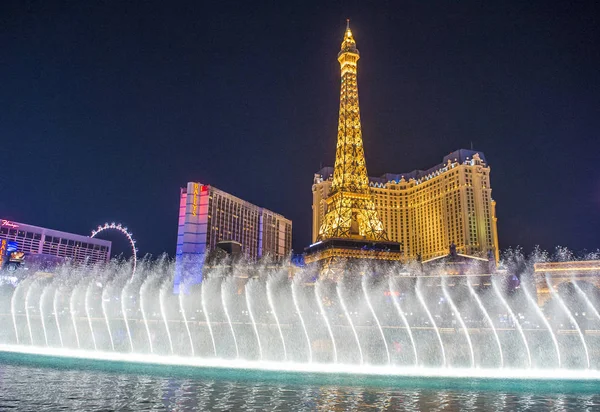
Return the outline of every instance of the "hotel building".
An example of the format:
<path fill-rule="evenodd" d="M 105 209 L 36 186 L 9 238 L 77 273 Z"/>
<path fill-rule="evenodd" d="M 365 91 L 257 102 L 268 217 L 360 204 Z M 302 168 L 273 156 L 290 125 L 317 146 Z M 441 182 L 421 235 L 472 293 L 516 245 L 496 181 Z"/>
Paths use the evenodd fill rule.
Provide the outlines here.
<path fill-rule="evenodd" d="M 217 243 L 221 241 L 235 241 L 241 244 L 242 254 L 250 260 L 255 260 L 263 256 L 269 255 L 277 259 L 287 257 L 291 250 L 292 228 L 292 222 L 281 215 L 250 203 L 209 185 L 195 182 L 189 182 L 186 188 L 182 188 L 180 194 L 179 222 L 176 255 L 178 261 L 187 257 L 192 259 L 201 258 L 207 253 L 215 248 Z"/>
<path fill-rule="evenodd" d="M 111 246 L 110 241 L 50 229 L 7 220 L 0 218 L 0 239 L 17 242 L 20 251 L 26 254 L 25 262 L 54 263 L 69 260 L 79 263 L 86 262 L 92 264 L 100 262 L 108 262 L 110 258 Z"/>
<path fill-rule="evenodd" d="M 496 210 L 496 202 L 491 198 L 490 169 L 482 152 L 462 149 L 451 153 L 443 158 L 443 162 L 425 171 L 416 170 L 409 173 L 393 174 L 387 173 L 380 177 L 369 177 L 369 185 L 375 201 L 375 207 L 389 240 L 401 243 L 405 259 L 417 259 L 425 260 L 438 256 L 447 255 L 451 245 L 454 244 L 458 253 L 485 257 L 491 252 L 498 261 L 499 255 Z M 327 209 L 327 202 L 333 178 L 333 168 L 327 166 L 315 174 L 312 188 L 313 196 L 312 242 L 316 243 Z"/>

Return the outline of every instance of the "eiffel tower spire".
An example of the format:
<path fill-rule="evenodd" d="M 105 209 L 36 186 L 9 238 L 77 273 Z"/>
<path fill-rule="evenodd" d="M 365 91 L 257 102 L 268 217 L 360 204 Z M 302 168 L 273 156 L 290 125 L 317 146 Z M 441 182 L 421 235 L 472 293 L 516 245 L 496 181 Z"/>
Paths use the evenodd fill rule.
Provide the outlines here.
<path fill-rule="evenodd" d="M 351 238 L 371 240 L 387 240 L 386 234 L 376 212 L 373 198 L 370 191 L 362 138 L 357 81 L 357 63 L 360 57 L 348 20 L 344 37 L 338 57 L 341 71 L 341 87 L 339 117 L 335 165 L 330 195 L 327 201 L 327 211 L 317 239 L 322 240 L 333 238 Z"/>

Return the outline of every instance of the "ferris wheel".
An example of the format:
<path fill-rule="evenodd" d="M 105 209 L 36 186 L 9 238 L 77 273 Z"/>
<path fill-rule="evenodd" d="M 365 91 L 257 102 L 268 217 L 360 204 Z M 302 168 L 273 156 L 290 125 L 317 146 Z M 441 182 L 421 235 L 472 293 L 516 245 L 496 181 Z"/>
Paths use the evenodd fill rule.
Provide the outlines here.
<path fill-rule="evenodd" d="M 99 225 L 96 230 L 91 231 L 91 238 L 95 237 L 99 234 L 105 231 L 114 230 L 119 232 L 124 235 L 127 239 L 131 248 L 132 252 L 132 258 L 133 264 L 132 277 L 135 273 L 137 262 L 137 254 L 138 250 L 136 246 L 136 242 L 133 237 L 132 233 L 128 231 L 128 228 L 119 223 L 111 222 L 113 223 L 106 223 L 102 226 Z"/>

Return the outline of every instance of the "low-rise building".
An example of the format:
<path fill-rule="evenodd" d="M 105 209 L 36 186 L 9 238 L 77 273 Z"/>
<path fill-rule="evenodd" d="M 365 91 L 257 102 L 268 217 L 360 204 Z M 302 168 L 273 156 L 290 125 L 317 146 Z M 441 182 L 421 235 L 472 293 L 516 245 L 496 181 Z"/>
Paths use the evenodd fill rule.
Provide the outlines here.
<path fill-rule="evenodd" d="M 110 260 L 111 242 L 109 241 L 32 225 L 4 219 L 0 219 L 0 238 L 17 242 L 19 250 L 26 254 L 26 262 L 51 263 L 59 263 L 66 260 L 70 260 L 79 263 L 91 263 L 106 262 Z"/>

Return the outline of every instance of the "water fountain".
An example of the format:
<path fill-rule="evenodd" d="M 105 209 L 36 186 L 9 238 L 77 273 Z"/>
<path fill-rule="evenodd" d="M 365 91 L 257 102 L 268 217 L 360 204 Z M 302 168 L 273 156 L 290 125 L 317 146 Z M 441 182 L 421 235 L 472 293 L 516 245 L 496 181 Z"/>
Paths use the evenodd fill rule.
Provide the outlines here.
<path fill-rule="evenodd" d="M 298 268 L 292 278 L 287 268 L 276 264 L 248 265 L 241 263 L 232 268 L 206 271 L 202 284 L 184 284 L 178 297 L 171 294 L 174 263 L 162 260 L 158 262 L 143 261 L 132 278 L 125 262 L 93 267 L 63 266 L 52 277 L 28 276 L 13 287 L 2 287 L 4 305 L 0 309 L 0 351 L 113 360 L 216 367 L 393 375 L 450 376 L 600 378 L 600 324 L 598 292 L 574 279 L 572 296 L 563 297 L 549 278 L 544 279 L 551 292 L 551 300 L 542 307 L 538 306 L 532 282 L 522 282 L 510 290 L 505 279 L 513 277 L 511 266 L 489 278 L 441 276 L 424 279 L 409 265 L 390 268 L 384 273 L 370 266 L 346 267 L 337 279 L 319 279 L 311 270 Z"/>

